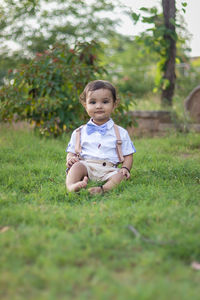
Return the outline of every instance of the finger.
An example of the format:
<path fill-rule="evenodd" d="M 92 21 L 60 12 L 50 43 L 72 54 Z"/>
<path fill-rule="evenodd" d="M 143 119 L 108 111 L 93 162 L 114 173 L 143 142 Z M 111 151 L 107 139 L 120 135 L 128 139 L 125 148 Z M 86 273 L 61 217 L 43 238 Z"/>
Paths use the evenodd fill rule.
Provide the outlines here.
<path fill-rule="evenodd" d="M 75 164 L 78 160 L 75 158 L 73 158 L 72 163 Z"/>
<path fill-rule="evenodd" d="M 73 164 L 74 163 L 73 160 L 70 160 L 69 163 L 70 168 Z"/>
<path fill-rule="evenodd" d="M 73 158 L 72 159 L 73 162 L 77 162 L 79 160 L 75 157 Z"/>

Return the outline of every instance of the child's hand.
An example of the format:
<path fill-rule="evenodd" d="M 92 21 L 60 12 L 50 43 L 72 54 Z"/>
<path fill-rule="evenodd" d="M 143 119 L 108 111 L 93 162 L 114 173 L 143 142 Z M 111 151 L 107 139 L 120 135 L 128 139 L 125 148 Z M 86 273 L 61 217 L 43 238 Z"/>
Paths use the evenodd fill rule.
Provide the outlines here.
<path fill-rule="evenodd" d="M 122 175 L 126 177 L 126 179 L 129 179 L 130 177 L 130 173 L 128 169 L 129 168 L 123 167 L 122 166 L 119 172 L 123 174 Z"/>
<path fill-rule="evenodd" d="M 66 166 L 69 168 L 71 168 L 73 164 L 79 161 L 79 158 L 75 156 L 73 156 L 67 160 Z"/>

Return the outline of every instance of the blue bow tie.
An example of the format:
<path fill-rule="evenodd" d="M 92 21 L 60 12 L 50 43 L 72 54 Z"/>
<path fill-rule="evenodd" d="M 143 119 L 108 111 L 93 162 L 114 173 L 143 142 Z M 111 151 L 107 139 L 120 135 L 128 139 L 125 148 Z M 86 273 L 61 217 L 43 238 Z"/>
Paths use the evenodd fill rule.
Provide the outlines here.
<path fill-rule="evenodd" d="M 96 126 L 90 123 L 88 124 L 87 125 L 86 130 L 88 135 L 89 135 L 95 132 L 96 131 L 98 131 L 101 135 L 105 135 L 107 130 L 107 124 L 104 124 L 100 126 Z"/>

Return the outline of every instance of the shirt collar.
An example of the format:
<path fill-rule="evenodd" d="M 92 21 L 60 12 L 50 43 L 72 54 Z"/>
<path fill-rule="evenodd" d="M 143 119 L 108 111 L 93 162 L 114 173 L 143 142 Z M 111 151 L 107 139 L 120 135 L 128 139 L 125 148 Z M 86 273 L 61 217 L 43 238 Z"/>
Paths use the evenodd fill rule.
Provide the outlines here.
<path fill-rule="evenodd" d="M 108 130 L 112 128 L 114 124 L 113 120 L 111 119 L 110 119 L 105 123 L 101 125 L 107 124 L 107 128 Z M 92 124 L 96 126 L 99 126 L 93 122 L 92 119 L 92 117 L 88 122 L 87 124 Z"/>

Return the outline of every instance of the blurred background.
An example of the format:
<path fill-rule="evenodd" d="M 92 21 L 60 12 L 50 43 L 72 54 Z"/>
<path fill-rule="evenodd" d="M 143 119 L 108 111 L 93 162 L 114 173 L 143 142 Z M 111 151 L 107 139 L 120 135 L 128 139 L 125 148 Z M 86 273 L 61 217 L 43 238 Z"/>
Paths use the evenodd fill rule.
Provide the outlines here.
<path fill-rule="evenodd" d="M 200 4 L 196 0 L 184 1 L 167 1 L 175 6 L 175 17 L 168 15 L 169 28 L 166 27 L 165 10 L 166 1 L 156 0 L 136 1 L 120 0 L 116 1 L 102 0 L 73 1 L 53 0 L 15 0 L 2 1 L 0 3 L 1 24 L 0 37 L 1 46 L 0 51 L 1 120 L 6 121 L 14 118 L 31 120 L 42 127 L 48 118 L 51 130 L 55 131 L 57 127 L 67 129 L 74 121 L 74 126 L 78 124 L 68 115 L 63 115 L 63 110 L 74 111 L 75 99 L 87 81 L 97 78 L 109 80 L 117 86 L 122 102 L 119 109 L 120 113 L 131 110 L 158 110 L 164 107 L 175 111 L 180 117 L 184 119 L 184 111 L 183 104 L 186 97 L 200 83 L 200 40 L 198 31 L 199 23 L 198 13 Z M 165 77 L 166 63 L 174 54 L 174 88 L 168 102 L 163 101 L 163 92 L 172 87 L 170 79 Z M 175 44 L 176 51 L 171 55 L 170 42 Z M 71 82 L 69 73 L 76 75 Z M 61 45 L 68 46 L 61 51 Z M 67 100 L 68 106 L 61 104 Z M 72 87 L 74 81 L 75 91 Z M 45 114 L 45 118 L 40 116 Z"/>

